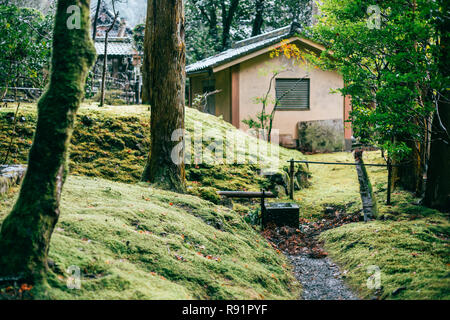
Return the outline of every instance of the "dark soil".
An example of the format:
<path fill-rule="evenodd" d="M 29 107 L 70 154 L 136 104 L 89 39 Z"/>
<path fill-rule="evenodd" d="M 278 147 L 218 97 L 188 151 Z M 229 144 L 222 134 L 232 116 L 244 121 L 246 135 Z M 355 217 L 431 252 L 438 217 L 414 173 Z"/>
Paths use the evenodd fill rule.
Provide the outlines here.
<path fill-rule="evenodd" d="M 323 219 L 318 221 L 312 221 L 302 218 L 300 220 L 300 228 L 296 229 L 288 227 L 277 227 L 273 225 L 267 227 L 262 233 L 265 237 L 274 248 L 283 252 L 290 260 L 294 268 L 294 273 L 298 281 L 302 284 L 303 290 L 303 295 L 299 299 L 310 300 L 351 300 L 358 299 L 356 295 L 352 293 L 342 280 L 343 276 L 338 266 L 327 257 L 328 253 L 323 248 L 322 244 L 318 239 L 318 235 L 323 231 L 349 223 L 360 221 L 360 213 L 351 214 L 347 214 L 343 208 L 326 207 Z"/>

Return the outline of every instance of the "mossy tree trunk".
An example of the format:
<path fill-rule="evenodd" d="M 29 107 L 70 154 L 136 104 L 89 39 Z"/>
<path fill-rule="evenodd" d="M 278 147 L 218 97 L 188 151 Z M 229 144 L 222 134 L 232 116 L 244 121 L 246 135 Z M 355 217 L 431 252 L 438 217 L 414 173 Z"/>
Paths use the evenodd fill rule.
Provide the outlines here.
<path fill-rule="evenodd" d="M 38 120 L 33 143 L 29 155 L 28 168 L 21 187 L 19 196 L 12 210 L 2 223 L 0 234 L 0 277 L 4 278 L 13 277 L 32 282 L 42 279 L 47 268 L 47 258 L 51 236 L 60 214 L 59 204 L 62 188 L 66 177 L 68 146 L 72 132 L 76 113 L 82 99 L 88 71 L 95 59 L 95 50 L 90 37 L 90 0 L 58 0 L 55 21 L 50 83 L 46 91 L 38 102 Z M 77 6 L 80 10 L 80 28 L 69 29 L 67 20 L 77 12 L 67 10 L 71 6 Z"/>
<path fill-rule="evenodd" d="M 179 192 L 185 192 L 185 174 L 184 163 L 177 163 L 172 160 L 172 151 L 181 142 L 172 140 L 172 135 L 175 130 L 184 129 L 185 103 L 185 55 L 184 32 L 184 16 L 182 0 L 148 0 L 147 18 L 144 48 L 144 65 L 146 77 L 143 90 L 143 96 L 148 97 L 151 107 L 151 148 L 147 164 L 142 177 L 142 181 L 149 181 L 158 185 L 163 188 Z M 178 154 L 183 158 L 183 150 Z"/>

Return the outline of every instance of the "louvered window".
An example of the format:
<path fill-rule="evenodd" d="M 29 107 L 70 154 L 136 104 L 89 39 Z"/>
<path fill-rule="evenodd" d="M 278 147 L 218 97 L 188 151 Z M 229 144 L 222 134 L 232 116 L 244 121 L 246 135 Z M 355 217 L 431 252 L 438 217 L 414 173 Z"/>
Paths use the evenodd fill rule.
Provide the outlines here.
<path fill-rule="evenodd" d="M 302 110 L 308 110 L 310 107 L 310 79 L 276 79 L 276 99 L 279 101 L 278 105 L 278 109 L 283 109 L 287 110 L 291 109 Z"/>

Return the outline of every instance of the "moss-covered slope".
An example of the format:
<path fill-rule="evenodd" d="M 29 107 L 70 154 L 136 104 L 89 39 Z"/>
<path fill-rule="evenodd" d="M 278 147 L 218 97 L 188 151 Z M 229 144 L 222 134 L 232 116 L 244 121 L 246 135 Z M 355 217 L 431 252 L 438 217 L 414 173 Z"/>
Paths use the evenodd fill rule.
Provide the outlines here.
<path fill-rule="evenodd" d="M 386 206 L 387 169 L 378 167 L 366 167 L 378 202 L 380 221 L 353 223 L 329 230 L 321 234 L 320 239 L 325 243 L 325 249 L 335 261 L 339 263 L 349 283 L 362 298 L 397 299 L 450 299 L 450 224 L 448 215 L 425 207 L 418 204 L 420 199 L 415 198 L 411 193 L 397 188 L 392 195 L 392 205 Z M 297 191 L 295 199 L 301 208 L 301 217 L 318 221 L 327 217 L 327 206 L 336 212 L 356 213 L 362 210 L 356 171 L 353 166 L 326 165 L 311 165 L 311 187 Z M 349 153 L 308 155 L 306 159 L 314 161 L 353 162 L 353 156 Z M 378 266 L 381 276 L 380 288 L 368 288 L 367 281 L 375 269 L 369 266 Z M 384 163 L 379 152 L 364 152 L 364 163 Z"/>
<path fill-rule="evenodd" d="M 139 182 L 148 155 L 150 138 L 150 112 L 146 106 L 123 106 L 99 108 L 95 106 L 83 105 L 80 110 L 71 143 L 70 164 L 70 174 L 98 177 L 121 182 Z M 215 202 L 218 200 L 214 190 L 257 190 L 264 188 L 276 191 L 276 183 L 267 177 L 259 175 L 260 166 L 253 163 L 261 153 L 253 148 L 258 140 L 264 148 L 268 144 L 249 136 L 221 119 L 186 107 L 186 128 L 192 138 L 191 149 L 193 159 L 194 137 L 194 128 L 201 128 L 204 138 L 202 145 L 203 163 L 187 165 L 186 171 L 189 192 Z M 26 159 L 32 140 L 35 127 L 36 115 L 35 104 L 21 105 L 17 126 L 8 163 L 26 163 Z M 217 137 L 225 139 L 227 130 L 236 135 L 236 142 L 248 141 L 235 150 L 235 157 L 245 159 L 245 164 L 210 164 L 211 161 L 217 160 L 217 154 L 208 151 L 208 147 Z M 9 108 L 0 108 L 0 160 L 4 159 L 12 131 L 15 106 L 11 104 Z M 286 160 L 293 158 L 299 159 L 304 156 L 298 151 L 273 146 L 274 154 L 261 155 L 265 163 L 280 163 L 279 170 L 282 174 L 287 167 Z M 230 148 L 225 147 L 223 153 L 225 159 Z"/>
<path fill-rule="evenodd" d="M 144 184 L 132 185 L 95 178 L 70 176 L 66 184 L 62 197 L 61 216 L 52 238 L 50 247 L 51 271 L 49 275 L 50 290 L 35 288 L 31 292 L 37 298 L 72 299 L 289 299 L 298 297 L 299 289 L 292 285 L 293 281 L 288 265 L 283 255 L 277 252 L 235 212 L 189 195 L 182 195 L 151 188 Z M 69 274 L 65 271 L 72 266 L 80 267 L 82 276 L 81 289 L 68 289 L 66 284 Z M 0 221 L 4 219 L 15 197 L 11 193 L 0 202 Z"/>

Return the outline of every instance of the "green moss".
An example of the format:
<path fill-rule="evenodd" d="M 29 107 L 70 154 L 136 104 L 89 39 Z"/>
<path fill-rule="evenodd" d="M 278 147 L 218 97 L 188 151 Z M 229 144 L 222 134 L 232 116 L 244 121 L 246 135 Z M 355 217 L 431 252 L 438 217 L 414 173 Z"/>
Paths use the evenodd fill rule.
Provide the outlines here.
<path fill-rule="evenodd" d="M 327 231 L 321 235 L 326 250 L 335 261 L 339 263 L 347 277 L 348 282 L 364 299 L 378 296 L 383 299 L 450 299 L 449 240 L 450 228 L 448 216 L 440 212 L 418 205 L 419 200 L 410 193 L 400 189 L 393 191 L 391 207 L 386 205 L 387 169 L 378 167 L 366 167 L 378 202 L 379 220 L 368 223 L 353 223 Z M 301 217 L 316 220 L 325 218 L 326 207 L 332 207 L 341 212 L 354 213 L 360 212 L 362 208 L 355 166 L 323 165 L 310 164 L 309 168 L 311 173 L 310 187 L 297 191 L 294 197 L 301 208 L 300 213 Z M 352 153 L 335 153 L 306 156 L 309 161 L 354 162 Z M 381 271 L 381 291 L 371 290 L 366 287 L 369 275 L 366 268 L 372 265 L 378 266 Z M 364 163 L 384 163 L 379 152 L 364 152 Z"/>
<path fill-rule="evenodd" d="M 150 113 L 147 106 L 98 107 L 90 105 L 83 105 L 80 110 L 71 141 L 70 152 L 70 174 L 104 178 L 116 181 L 131 183 L 138 182 L 145 166 L 150 144 Z M 282 179 L 278 182 L 267 176 L 259 176 L 260 169 L 258 165 L 249 163 L 249 159 L 257 157 L 256 150 L 248 150 L 242 146 L 235 151 L 239 157 L 246 157 L 247 161 L 243 164 L 229 164 L 213 165 L 205 163 L 197 165 L 193 164 L 186 166 L 186 175 L 188 182 L 188 192 L 216 202 L 217 198 L 211 194 L 213 190 L 241 190 L 258 191 L 263 188 L 277 192 L 277 183 L 286 183 Z M 30 147 L 36 120 L 35 108 L 34 104 L 26 104 L 21 107 L 20 116 L 24 116 L 26 121 L 18 123 L 17 134 L 14 139 L 13 150 L 10 160 L 11 163 L 26 163 L 26 158 Z M 237 140 L 255 144 L 255 138 L 249 137 L 221 119 L 186 107 L 186 129 L 193 135 L 194 126 L 201 125 L 205 136 L 210 137 L 212 129 L 224 134 L 229 130 L 237 135 Z M 293 158 L 298 159 L 304 158 L 301 153 L 276 146 L 274 150 L 279 153 L 281 159 L 269 154 L 262 157 L 268 163 L 275 163 L 280 160 L 280 171 L 284 174 L 287 165 L 286 160 Z M 5 150 L 8 142 L 11 129 L 11 113 L 14 109 L 0 109 L 0 150 Z M 205 153 L 205 161 L 212 161 L 217 158 L 215 154 Z M 207 148 L 209 142 L 204 140 L 203 151 Z M 199 188 L 209 188 L 207 192 L 200 192 Z M 263 146 L 268 145 L 262 141 Z"/>
<path fill-rule="evenodd" d="M 447 219 L 439 218 L 422 218 L 414 221 L 376 221 L 368 223 L 356 223 L 343 226 L 339 228 L 327 231 L 321 235 L 321 239 L 325 241 L 327 250 L 332 256 L 346 271 L 349 284 L 357 290 L 363 298 L 378 296 L 382 299 L 450 299 L 450 251 L 448 247 L 448 239 L 450 235 L 450 225 Z M 379 267 L 381 272 L 381 287 L 379 291 L 367 288 L 367 280 L 369 276 L 366 269 L 372 265 Z"/>
<path fill-rule="evenodd" d="M 283 256 L 275 252 L 268 243 L 233 211 L 189 195 L 181 195 L 152 188 L 145 184 L 131 185 L 93 178 L 71 176 L 66 183 L 62 197 L 61 208 L 62 214 L 52 237 L 49 256 L 53 262 L 49 276 L 49 288 L 38 287 L 32 292 L 36 298 L 79 299 L 289 299 L 298 297 L 298 287 L 291 286 L 293 279 Z M 71 266 L 79 266 L 82 276 L 81 290 L 67 288 L 66 283 L 68 276 L 66 270 Z M 0 208 L 0 221 L 4 218 L 14 200 L 14 195 L 3 196 Z"/>

